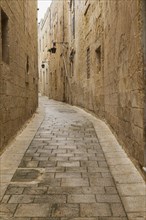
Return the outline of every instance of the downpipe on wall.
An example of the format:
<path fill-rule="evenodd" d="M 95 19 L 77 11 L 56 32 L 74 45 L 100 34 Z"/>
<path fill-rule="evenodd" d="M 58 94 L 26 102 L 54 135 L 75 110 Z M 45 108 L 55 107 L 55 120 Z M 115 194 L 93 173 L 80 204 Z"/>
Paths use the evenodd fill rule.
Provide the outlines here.
<path fill-rule="evenodd" d="M 144 0 L 143 0 L 142 9 L 143 7 L 142 13 L 143 13 L 142 17 L 143 15 L 143 48 L 144 56 L 143 54 L 144 66 L 144 165 L 143 169 L 146 173 L 146 1 Z"/>

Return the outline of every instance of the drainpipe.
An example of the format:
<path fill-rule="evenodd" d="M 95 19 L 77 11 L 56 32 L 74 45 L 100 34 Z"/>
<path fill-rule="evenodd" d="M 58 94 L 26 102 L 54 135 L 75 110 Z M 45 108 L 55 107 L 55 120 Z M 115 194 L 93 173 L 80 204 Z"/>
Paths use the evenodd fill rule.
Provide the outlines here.
<path fill-rule="evenodd" d="M 64 55 L 64 48 L 68 49 L 68 46 L 67 48 L 64 42 L 65 42 L 65 17 L 64 12 L 65 14 L 64 4 L 64 0 L 63 1 L 63 38 L 62 47 L 63 51 L 62 55 L 65 71 L 65 75 L 68 83 L 70 94 L 70 96 L 69 96 L 72 101 L 72 94 L 70 82 L 67 68 L 66 59 Z M 64 86 L 66 87 L 66 83 L 65 84 Z M 66 80 L 64 81 L 66 82 Z"/>
<path fill-rule="evenodd" d="M 63 43 L 64 41 L 65 36 L 64 29 L 65 25 L 64 24 L 64 0 L 63 1 Z"/>
<path fill-rule="evenodd" d="M 144 165 L 143 169 L 146 173 L 146 1 L 144 0 L 143 0 L 143 4 L 142 7 L 143 5 L 142 9 L 143 7 L 142 13 L 143 11 L 142 17 L 143 15 L 143 50 L 144 56 L 143 54 L 144 66 Z"/>

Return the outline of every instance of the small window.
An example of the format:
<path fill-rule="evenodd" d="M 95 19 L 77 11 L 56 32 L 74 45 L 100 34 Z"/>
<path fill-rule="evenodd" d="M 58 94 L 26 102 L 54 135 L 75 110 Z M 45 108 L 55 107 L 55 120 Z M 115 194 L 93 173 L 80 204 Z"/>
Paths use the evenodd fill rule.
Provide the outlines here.
<path fill-rule="evenodd" d="M 2 9 L 1 12 L 1 30 L 2 46 L 2 59 L 5 63 L 9 64 L 9 31 L 8 29 L 9 19 L 8 17 Z"/>
<path fill-rule="evenodd" d="M 87 79 L 91 78 L 90 77 L 90 48 L 87 48 Z"/>
<path fill-rule="evenodd" d="M 101 70 L 101 46 L 99 46 L 96 50 L 97 64 L 98 72 L 102 71 Z"/>
<path fill-rule="evenodd" d="M 73 38 L 74 40 L 75 38 L 75 0 L 70 0 L 70 5 L 71 19 L 71 30 Z"/>
<path fill-rule="evenodd" d="M 29 74 L 29 56 L 27 54 L 27 57 L 26 68 L 27 74 Z"/>
<path fill-rule="evenodd" d="M 54 82 L 55 86 L 55 90 L 57 90 L 57 73 L 56 75 L 57 71 L 55 69 L 55 75 L 54 73 L 55 77 L 55 84 Z"/>

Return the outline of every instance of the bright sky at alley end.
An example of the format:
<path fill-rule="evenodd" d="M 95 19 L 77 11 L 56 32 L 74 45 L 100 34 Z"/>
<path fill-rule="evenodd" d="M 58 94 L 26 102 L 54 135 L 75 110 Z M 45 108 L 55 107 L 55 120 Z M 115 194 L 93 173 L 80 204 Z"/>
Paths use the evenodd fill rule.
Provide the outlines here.
<path fill-rule="evenodd" d="M 53 0 L 38 0 L 38 9 L 39 7 L 38 14 L 38 21 L 39 23 L 41 19 L 45 17 L 44 16 L 48 7 L 49 7 L 52 1 Z"/>

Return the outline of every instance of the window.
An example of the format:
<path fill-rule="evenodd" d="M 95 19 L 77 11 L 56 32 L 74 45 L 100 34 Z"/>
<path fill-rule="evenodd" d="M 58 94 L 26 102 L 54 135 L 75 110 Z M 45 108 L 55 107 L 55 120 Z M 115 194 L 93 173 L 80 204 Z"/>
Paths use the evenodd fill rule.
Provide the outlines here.
<path fill-rule="evenodd" d="M 27 74 L 29 74 L 29 56 L 27 54 L 27 57 L 26 68 Z"/>
<path fill-rule="evenodd" d="M 26 67 L 25 80 L 26 85 L 30 84 L 29 83 L 29 57 L 30 56 L 26 55 Z"/>
<path fill-rule="evenodd" d="M 90 77 L 90 48 L 87 48 L 87 79 L 91 78 Z"/>
<path fill-rule="evenodd" d="M 9 19 L 8 17 L 2 9 L 1 12 L 1 30 L 2 46 L 2 59 L 5 63 L 9 64 L 9 31 L 8 29 Z"/>
<path fill-rule="evenodd" d="M 57 90 L 57 71 L 55 69 L 55 75 L 54 73 L 55 77 L 55 81 L 54 86 L 55 84 L 55 90 Z"/>
<path fill-rule="evenodd" d="M 96 72 L 100 72 L 101 70 L 101 46 L 99 46 L 96 50 L 97 64 L 98 71 Z"/>
<path fill-rule="evenodd" d="M 75 0 L 70 0 L 70 4 L 71 18 L 71 23 L 72 35 L 74 39 L 75 37 Z"/>

